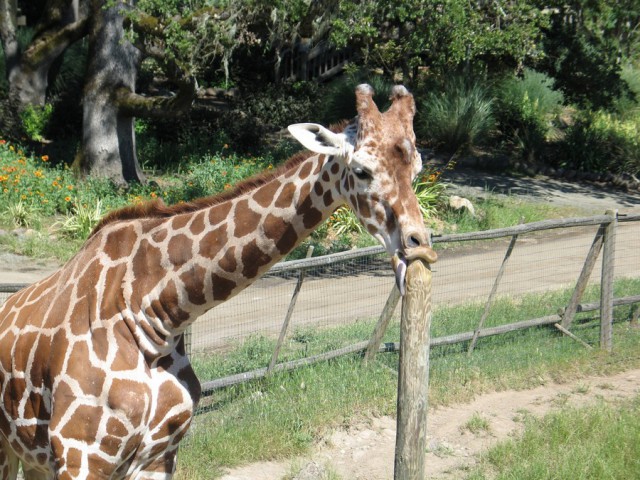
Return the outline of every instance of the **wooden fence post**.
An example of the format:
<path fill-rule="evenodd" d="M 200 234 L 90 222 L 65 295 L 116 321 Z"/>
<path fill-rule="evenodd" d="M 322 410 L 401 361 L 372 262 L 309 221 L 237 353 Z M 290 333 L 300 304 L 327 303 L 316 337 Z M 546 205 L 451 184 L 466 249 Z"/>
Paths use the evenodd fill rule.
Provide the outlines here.
<path fill-rule="evenodd" d="M 395 283 L 388 297 L 382 312 L 375 327 L 374 332 L 369 341 L 364 358 L 364 363 L 366 364 L 374 360 L 376 355 L 378 352 L 381 342 L 390 320 L 395 310 L 400 298 L 400 293 Z"/>
<path fill-rule="evenodd" d="M 505 270 L 506 266 L 517 241 L 518 235 L 513 235 L 511 239 L 499 270 L 486 303 L 484 310 L 469 346 L 467 354 L 471 355 L 477 342 L 480 332 L 483 327 L 487 317 L 488 317 L 490 308 Z M 521 216 L 520 224 L 524 223 L 524 218 Z"/>
<path fill-rule="evenodd" d="M 607 210 L 606 215 L 613 216 L 613 220 L 609 223 L 605 229 L 604 236 L 601 281 L 601 290 L 600 313 L 601 317 L 600 348 L 611 352 L 612 348 L 613 298 L 615 249 L 617 218 L 617 210 Z"/>
<path fill-rule="evenodd" d="M 561 325 L 564 329 L 568 330 L 574 318 L 577 311 L 577 307 L 587 286 L 589 279 L 603 245 L 604 233 L 606 228 L 604 225 L 600 225 L 589 251 L 587 255 L 570 300 L 567 306 L 562 313 L 562 321 Z"/>
<path fill-rule="evenodd" d="M 394 470 L 394 480 L 423 480 L 425 476 L 426 440 L 427 425 L 430 331 L 432 314 L 431 303 L 431 269 L 422 260 L 415 260 L 408 265 L 406 276 L 406 293 L 402 302 L 397 409 L 397 425 Z"/>
<path fill-rule="evenodd" d="M 271 373 L 277 362 L 281 348 L 284 342 L 292 314 L 294 310 L 301 287 L 305 277 L 306 269 L 301 269 L 299 272 L 298 279 L 287 311 L 281 329 L 278 340 L 274 349 L 270 363 L 267 369 L 267 374 Z M 307 251 L 306 258 L 311 258 L 314 248 L 314 247 L 310 245 Z"/>

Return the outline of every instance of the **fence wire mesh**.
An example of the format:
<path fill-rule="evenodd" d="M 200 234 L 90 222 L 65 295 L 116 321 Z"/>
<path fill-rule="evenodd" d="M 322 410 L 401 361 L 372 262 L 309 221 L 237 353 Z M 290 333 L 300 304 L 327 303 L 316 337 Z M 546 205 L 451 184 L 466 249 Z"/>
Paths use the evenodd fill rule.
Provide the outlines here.
<path fill-rule="evenodd" d="M 309 262 L 296 261 L 291 268 L 281 265 L 234 298 L 211 310 L 192 325 L 188 338 L 192 360 L 202 382 L 267 366 L 273 353 L 275 341 L 280 331 L 303 265 L 305 276 L 287 331 L 286 343 L 279 357 L 281 361 L 295 360 L 368 340 L 394 284 L 394 278 L 387 255 L 379 249 L 369 248 L 361 255 L 350 253 L 347 259 L 326 265 L 308 267 Z M 506 323 L 557 314 L 566 306 L 599 228 L 595 226 L 560 228 L 519 235 L 509 258 L 505 259 L 511 237 L 463 242 L 436 240 L 440 258 L 433 266 L 432 300 L 434 311 L 432 327 L 432 339 L 475 330 L 483 314 L 487 313 L 483 327 L 492 327 Z M 616 297 L 640 294 L 640 221 L 619 222 L 617 227 L 614 269 Z M 602 257 L 600 251 L 582 302 L 599 302 Z M 224 360 L 231 350 L 245 350 L 242 363 Z M 397 328 L 392 325 L 383 341 L 398 341 Z M 1 291 L 0 304 L 12 293 Z M 500 283 L 495 283 L 502 266 L 504 271 Z M 452 308 L 458 308 L 455 319 L 450 318 Z M 487 306 L 493 288 L 496 294 Z M 397 324 L 399 306 L 394 313 Z M 210 358 L 219 358 L 211 364 Z"/>

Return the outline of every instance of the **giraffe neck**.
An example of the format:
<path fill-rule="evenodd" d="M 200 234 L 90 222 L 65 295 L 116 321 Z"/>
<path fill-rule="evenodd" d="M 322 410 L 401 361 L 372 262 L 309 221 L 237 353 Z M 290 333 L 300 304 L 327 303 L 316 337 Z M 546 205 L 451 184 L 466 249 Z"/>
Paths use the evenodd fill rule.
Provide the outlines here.
<path fill-rule="evenodd" d="M 140 229 L 137 245 L 131 255 L 131 271 L 123 273 L 124 285 L 122 301 L 127 305 L 125 318 L 147 356 L 158 358 L 171 352 L 184 329 L 207 310 L 229 299 L 250 285 L 301 242 L 339 206 L 344 203 L 340 192 L 345 168 L 331 157 L 315 154 L 271 180 L 242 195 L 194 212 L 184 213 L 160 220 L 152 219 L 123 223 L 120 229 L 125 236 L 127 228 Z M 109 239 L 109 232 L 102 243 L 105 249 L 116 238 Z M 117 224 L 107 230 L 113 232 Z"/>

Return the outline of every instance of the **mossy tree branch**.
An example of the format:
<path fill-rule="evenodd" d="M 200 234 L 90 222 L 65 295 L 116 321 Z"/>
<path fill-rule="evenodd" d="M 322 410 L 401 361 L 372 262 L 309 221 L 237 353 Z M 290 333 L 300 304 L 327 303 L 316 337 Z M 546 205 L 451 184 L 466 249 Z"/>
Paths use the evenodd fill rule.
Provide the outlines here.
<path fill-rule="evenodd" d="M 117 106 L 119 111 L 123 114 L 135 117 L 152 118 L 165 118 L 173 116 L 177 113 L 184 113 L 190 108 L 196 93 L 196 82 L 192 79 L 181 81 L 178 85 L 178 92 L 173 96 L 156 96 L 150 97 L 137 94 L 126 87 L 121 87 L 116 90 L 114 94 L 114 101 Z"/>

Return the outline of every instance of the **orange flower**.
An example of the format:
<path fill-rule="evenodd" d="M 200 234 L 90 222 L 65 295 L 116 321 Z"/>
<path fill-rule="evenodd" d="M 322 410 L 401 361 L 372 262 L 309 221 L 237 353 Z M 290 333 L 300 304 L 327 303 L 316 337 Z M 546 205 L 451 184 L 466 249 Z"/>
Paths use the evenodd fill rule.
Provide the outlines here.
<path fill-rule="evenodd" d="M 68 185 L 67 188 L 67 189 L 71 191 L 72 189 L 73 191 L 73 187 L 72 185 Z"/>
<path fill-rule="evenodd" d="M 150 196 L 153 198 L 156 198 L 157 196 L 156 192 L 151 192 Z"/>
<path fill-rule="evenodd" d="M 4 145 L 8 142 L 6 140 L 2 139 L 0 141 L 0 145 Z"/>
<path fill-rule="evenodd" d="M 71 198 L 72 197 L 68 196 L 66 198 L 65 196 L 65 201 L 67 202 L 71 202 Z"/>
<path fill-rule="evenodd" d="M 49 160 L 49 156 L 47 155 L 43 155 L 41 158 L 41 159 L 43 162 L 47 162 Z"/>
<path fill-rule="evenodd" d="M 228 183 L 224 185 L 224 190 L 228 190 L 229 189 L 232 187 L 231 184 Z"/>

